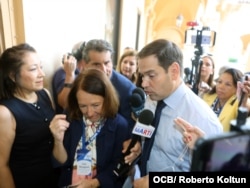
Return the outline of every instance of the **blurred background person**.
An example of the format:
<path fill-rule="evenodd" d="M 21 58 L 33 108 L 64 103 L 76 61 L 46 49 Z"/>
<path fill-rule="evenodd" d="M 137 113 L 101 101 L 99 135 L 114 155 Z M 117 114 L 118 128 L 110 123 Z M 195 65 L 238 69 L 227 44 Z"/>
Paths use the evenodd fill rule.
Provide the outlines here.
<path fill-rule="evenodd" d="M 67 96 L 70 90 L 72 82 L 73 82 L 76 76 L 80 73 L 83 68 L 85 63 L 82 57 L 82 50 L 83 52 L 85 46 L 85 42 L 82 41 L 75 44 L 72 49 L 72 51 L 73 52 L 64 54 L 62 60 L 62 65 L 54 74 L 52 78 L 52 88 L 53 98 L 55 103 L 56 111 L 57 114 L 62 113 L 66 106 L 66 104 Z"/>
<path fill-rule="evenodd" d="M 237 88 L 238 82 L 241 82 L 243 78 L 243 74 L 240 70 L 233 68 L 229 68 L 222 72 L 217 80 L 216 86 L 214 87 L 213 88 L 210 92 L 203 95 L 203 100 L 211 107 L 214 112 L 218 117 L 223 126 L 224 131 L 226 132 L 230 131 L 230 121 L 237 118 L 238 111 L 238 107 L 241 106 L 241 105 L 250 109 L 250 105 L 249 100 L 242 100 L 244 101 L 240 106 L 239 103 L 239 98 L 240 96 L 237 97 Z M 248 98 L 249 93 L 247 93 L 244 97 Z M 249 89 L 244 91 L 249 92 Z M 244 86 L 247 87 L 249 86 Z"/>
<path fill-rule="evenodd" d="M 38 188 L 55 188 L 57 184 L 57 178 L 51 162 L 53 143 L 53 137 L 49 128 L 49 124 L 55 113 L 51 96 L 48 91 L 44 87 L 44 79 L 45 75 L 42 69 L 42 65 L 36 50 L 28 44 L 23 43 L 12 47 L 5 50 L 0 57 L 0 115 L 0 187 L 13 188 L 35 187 Z"/>
<path fill-rule="evenodd" d="M 203 94 L 208 92 L 212 89 L 215 84 L 214 77 L 215 68 L 215 64 L 213 59 L 211 55 L 206 55 L 202 57 L 199 65 L 199 69 L 197 77 L 195 82 L 192 88 L 195 93 L 199 96 L 202 97 Z"/>
<path fill-rule="evenodd" d="M 136 83 L 138 74 L 137 73 L 137 61 L 136 59 L 137 51 L 132 49 L 126 49 L 122 55 L 121 56 L 116 67 L 117 72 L 121 73 L 123 75 L 133 82 L 134 84 Z"/>
<path fill-rule="evenodd" d="M 128 50 L 134 50 L 134 48 L 128 46 L 126 47 L 125 47 L 123 52 L 127 51 Z"/>
<path fill-rule="evenodd" d="M 225 66 L 221 66 L 219 69 L 218 73 L 218 77 L 227 69 L 232 68 L 234 68 L 227 65 L 223 65 Z M 218 80 L 218 78 L 216 78 L 215 81 L 216 83 Z"/>
<path fill-rule="evenodd" d="M 109 79 L 102 71 L 94 69 L 88 69 L 81 72 L 75 80 L 68 97 L 69 104 L 67 110 L 69 116 L 70 126 L 67 128 L 61 126 L 60 119 L 54 119 L 51 123 L 50 127 L 55 137 L 57 136 L 54 154 L 55 158 L 63 165 L 59 186 L 78 185 L 77 187 L 92 188 L 96 187 L 117 188 L 122 187 L 124 180 L 123 178 L 118 179 L 113 172 L 118 161 L 122 156 L 122 150 L 123 142 L 129 138 L 131 134 L 128 123 L 118 112 L 119 104 L 119 99 L 116 91 Z M 81 167 L 85 164 L 83 168 Z"/>

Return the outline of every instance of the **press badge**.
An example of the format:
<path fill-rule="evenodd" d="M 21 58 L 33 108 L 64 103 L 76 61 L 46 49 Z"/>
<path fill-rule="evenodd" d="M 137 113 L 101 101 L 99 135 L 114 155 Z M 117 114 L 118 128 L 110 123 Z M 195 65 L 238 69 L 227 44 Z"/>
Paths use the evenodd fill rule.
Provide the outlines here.
<path fill-rule="evenodd" d="M 91 150 L 83 149 L 85 150 L 82 150 L 78 152 L 77 153 L 77 175 L 87 175 L 87 176 L 91 175 L 91 169 L 92 171 L 91 165 L 92 167 L 92 158 L 91 160 L 92 155 Z"/>

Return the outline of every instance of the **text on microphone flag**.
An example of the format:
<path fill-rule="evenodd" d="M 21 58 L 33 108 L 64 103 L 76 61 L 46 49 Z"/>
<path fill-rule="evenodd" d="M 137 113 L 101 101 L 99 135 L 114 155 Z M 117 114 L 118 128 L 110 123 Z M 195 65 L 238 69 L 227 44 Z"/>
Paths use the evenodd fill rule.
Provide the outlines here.
<path fill-rule="evenodd" d="M 152 135 L 155 129 L 154 127 L 150 125 L 150 126 L 142 124 L 143 123 L 138 122 L 134 128 L 133 129 L 132 133 L 137 135 L 149 138 L 151 138 Z"/>

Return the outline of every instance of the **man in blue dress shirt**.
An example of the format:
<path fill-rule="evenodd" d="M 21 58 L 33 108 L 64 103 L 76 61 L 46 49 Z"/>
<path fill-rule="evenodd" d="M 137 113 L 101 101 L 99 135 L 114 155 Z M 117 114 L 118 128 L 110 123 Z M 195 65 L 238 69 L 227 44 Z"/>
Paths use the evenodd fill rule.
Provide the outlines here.
<path fill-rule="evenodd" d="M 138 65 L 139 71 L 142 76 L 142 86 L 147 95 L 147 99 L 144 107 L 155 112 L 158 101 L 165 102 L 165 106 L 161 112 L 155 114 L 155 118 L 160 113 L 159 122 L 155 127 L 154 137 L 144 139 L 142 155 L 140 165 L 141 173 L 142 177 L 134 181 L 134 188 L 140 188 L 149 187 L 148 173 L 153 171 L 156 172 L 173 172 L 179 171 L 188 172 L 191 164 L 192 148 L 183 141 L 183 134 L 186 130 L 184 125 L 181 124 L 188 122 L 190 126 L 197 126 L 200 130 L 204 131 L 205 136 L 210 136 L 222 133 L 222 126 L 216 116 L 207 104 L 192 91 L 187 87 L 182 79 L 183 70 L 183 56 L 180 48 L 172 42 L 164 39 L 158 39 L 145 46 L 138 54 Z"/>

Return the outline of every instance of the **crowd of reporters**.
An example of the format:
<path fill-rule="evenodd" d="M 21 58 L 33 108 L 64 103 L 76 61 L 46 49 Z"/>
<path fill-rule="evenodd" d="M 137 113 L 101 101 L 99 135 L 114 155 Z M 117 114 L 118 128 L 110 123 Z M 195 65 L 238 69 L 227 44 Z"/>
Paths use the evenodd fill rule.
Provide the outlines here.
<path fill-rule="evenodd" d="M 218 78 L 214 79 L 215 71 L 215 62 L 211 56 L 203 56 L 193 86 L 183 80 L 183 55 L 181 49 L 173 42 L 163 39 L 156 40 L 146 45 L 138 52 L 133 49 L 125 49 L 115 69 L 112 57 L 114 52 L 111 44 L 107 41 L 100 39 L 93 39 L 89 41 L 77 43 L 73 48 L 71 53 L 66 53 L 62 59 L 62 65 L 54 74 L 52 81 L 52 95 L 43 85 L 45 74 L 42 69 L 42 65 L 36 50 L 28 44 L 20 44 L 7 49 L 1 54 L 0 63 L 0 178 L 5 180 L 0 182 L 0 187 L 79 187 L 103 187 L 108 188 L 117 187 L 149 187 L 148 172 L 153 171 L 189 171 L 192 157 L 192 150 L 197 139 L 201 137 L 208 137 L 230 131 L 229 125 L 231 120 L 236 118 L 240 106 L 250 109 L 249 95 L 250 91 L 250 80 L 246 77 L 242 80 L 244 75 L 241 71 L 234 68 L 228 67 L 220 73 Z M 152 111 L 154 118 L 152 124 L 154 133 L 149 137 L 141 137 L 131 146 L 134 136 L 134 126 L 138 125 L 138 116 L 135 112 L 140 112 L 145 109 Z M 133 109 L 131 105 L 131 97 L 137 88 L 141 88 L 145 94 L 145 100 Z M 117 163 L 122 159 L 131 167 L 126 175 L 121 177 L 114 173 Z M 158 103 L 165 103 L 163 109 L 157 114 Z M 154 121 L 158 116 L 159 122 Z"/>

